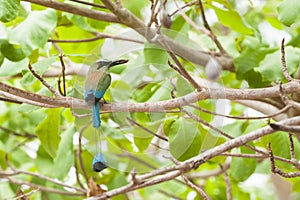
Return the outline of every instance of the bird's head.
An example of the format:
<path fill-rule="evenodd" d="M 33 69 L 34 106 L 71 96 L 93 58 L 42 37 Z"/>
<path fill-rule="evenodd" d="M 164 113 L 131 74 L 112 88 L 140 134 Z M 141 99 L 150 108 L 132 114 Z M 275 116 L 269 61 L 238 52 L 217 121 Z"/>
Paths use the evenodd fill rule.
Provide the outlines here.
<path fill-rule="evenodd" d="M 96 61 L 97 67 L 98 70 L 103 67 L 108 67 L 108 68 L 118 65 L 123 64 L 128 62 L 129 60 L 124 59 L 120 59 L 120 60 L 111 61 L 103 60 Z"/>

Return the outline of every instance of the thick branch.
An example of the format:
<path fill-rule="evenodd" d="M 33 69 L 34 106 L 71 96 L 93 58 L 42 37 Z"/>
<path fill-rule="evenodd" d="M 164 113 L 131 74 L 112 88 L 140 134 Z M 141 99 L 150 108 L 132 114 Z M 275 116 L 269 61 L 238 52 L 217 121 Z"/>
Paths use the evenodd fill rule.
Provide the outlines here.
<path fill-rule="evenodd" d="M 194 103 L 200 100 L 209 99 L 228 99 L 232 100 L 243 99 L 259 99 L 275 97 L 279 97 L 279 86 L 274 86 L 272 87 L 256 89 L 238 89 L 216 88 L 204 88 L 199 92 L 196 91 L 181 97 L 176 98 L 168 100 L 156 102 L 136 103 L 118 103 L 104 104 L 102 108 L 103 112 L 164 112 L 167 110 L 178 108 Z M 3 93 L 9 94 L 11 99 L 14 95 L 20 102 L 23 98 L 25 102 L 34 105 L 41 106 L 40 103 L 53 107 L 78 108 L 87 109 L 91 109 L 83 100 L 70 97 L 61 97 L 57 98 L 36 94 L 10 86 L 0 81 L 0 91 L 3 91 Z M 300 85 L 297 81 L 293 81 L 282 85 L 282 88 L 285 92 L 287 94 L 298 92 L 300 91 Z"/>
<path fill-rule="evenodd" d="M 66 12 L 94 19 L 102 21 L 110 22 L 115 23 L 120 23 L 120 22 L 115 15 L 108 13 L 100 11 L 84 8 L 77 6 L 52 0 L 22 0 L 25 1 L 30 2 L 36 4 L 47 7 Z"/>

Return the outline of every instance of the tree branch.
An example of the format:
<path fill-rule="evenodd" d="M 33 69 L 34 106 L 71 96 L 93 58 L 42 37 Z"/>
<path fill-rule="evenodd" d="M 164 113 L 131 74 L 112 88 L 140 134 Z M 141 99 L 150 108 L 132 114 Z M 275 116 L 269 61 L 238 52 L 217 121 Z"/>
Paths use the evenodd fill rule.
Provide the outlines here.
<path fill-rule="evenodd" d="M 115 23 L 120 23 L 120 22 L 116 16 L 112 14 L 100 11 L 98 11 L 81 7 L 57 1 L 51 0 L 21 0 L 24 1 L 30 2 L 32 3 L 47 7 L 66 12 L 94 19 L 102 21 L 110 22 Z"/>
<path fill-rule="evenodd" d="M 191 93 L 184 96 L 173 99 L 162 101 L 157 102 L 135 103 L 130 102 L 128 103 L 119 103 L 103 104 L 102 110 L 106 112 L 164 112 L 167 110 L 178 108 L 194 103 L 200 100 L 209 99 L 228 99 L 232 100 L 243 99 L 261 99 L 266 98 L 277 97 L 280 95 L 278 86 L 273 86 L 273 87 L 254 89 L 238 89 L 216 88 L 203 88 L 200 92 L 196 91 Z M 84 100 L 79 99 L 70 97 L 59 97 L 55 98 L 37 94 L 33 93 L 14 87 L 8 85 L 0 81 L 0 95 L 7 95 L 8 98 L 13 99 L 26 103 L 42 107 L 56 107 L 75 108 L 90 109 L 90 106 L 87 105 Z M 282 89 L 288 94 L 300 91 L 300 83 L 296 81 L 292 81 L 282 85 Z"/>

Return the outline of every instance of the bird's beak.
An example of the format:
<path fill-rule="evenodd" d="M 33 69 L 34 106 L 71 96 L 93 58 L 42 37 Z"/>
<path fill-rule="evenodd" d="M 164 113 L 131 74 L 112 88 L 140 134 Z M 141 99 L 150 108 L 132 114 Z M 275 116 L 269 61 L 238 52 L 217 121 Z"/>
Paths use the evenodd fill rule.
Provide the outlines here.
<path fill-rule="evenodd" d="M 112 61 L 109 65 L 108 67 L 110 68 L 111 67 L 122 64 L 126 63 L 130 60 L 123 59 L 119 59 L 121 60 Z"/>

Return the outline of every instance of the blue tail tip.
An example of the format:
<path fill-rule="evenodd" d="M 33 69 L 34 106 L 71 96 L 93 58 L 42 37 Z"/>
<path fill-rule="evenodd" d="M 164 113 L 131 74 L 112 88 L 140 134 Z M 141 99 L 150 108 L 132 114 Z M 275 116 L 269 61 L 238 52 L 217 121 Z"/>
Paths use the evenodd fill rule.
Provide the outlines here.
<path fill-rule="evenodd" d="M 101 154 L 96 154 L 94 157 L 92 165 L 92 170 L 95 172 L 100 172 L 105 169 L 107 168 L 107 162 L 105 158 L 103 153 L 99 153 Z"/>
<path fill-rule="evenodd" d="M 101 126 L 101 122 L 93 122 L 93 128 L 99 128 Z"/>

